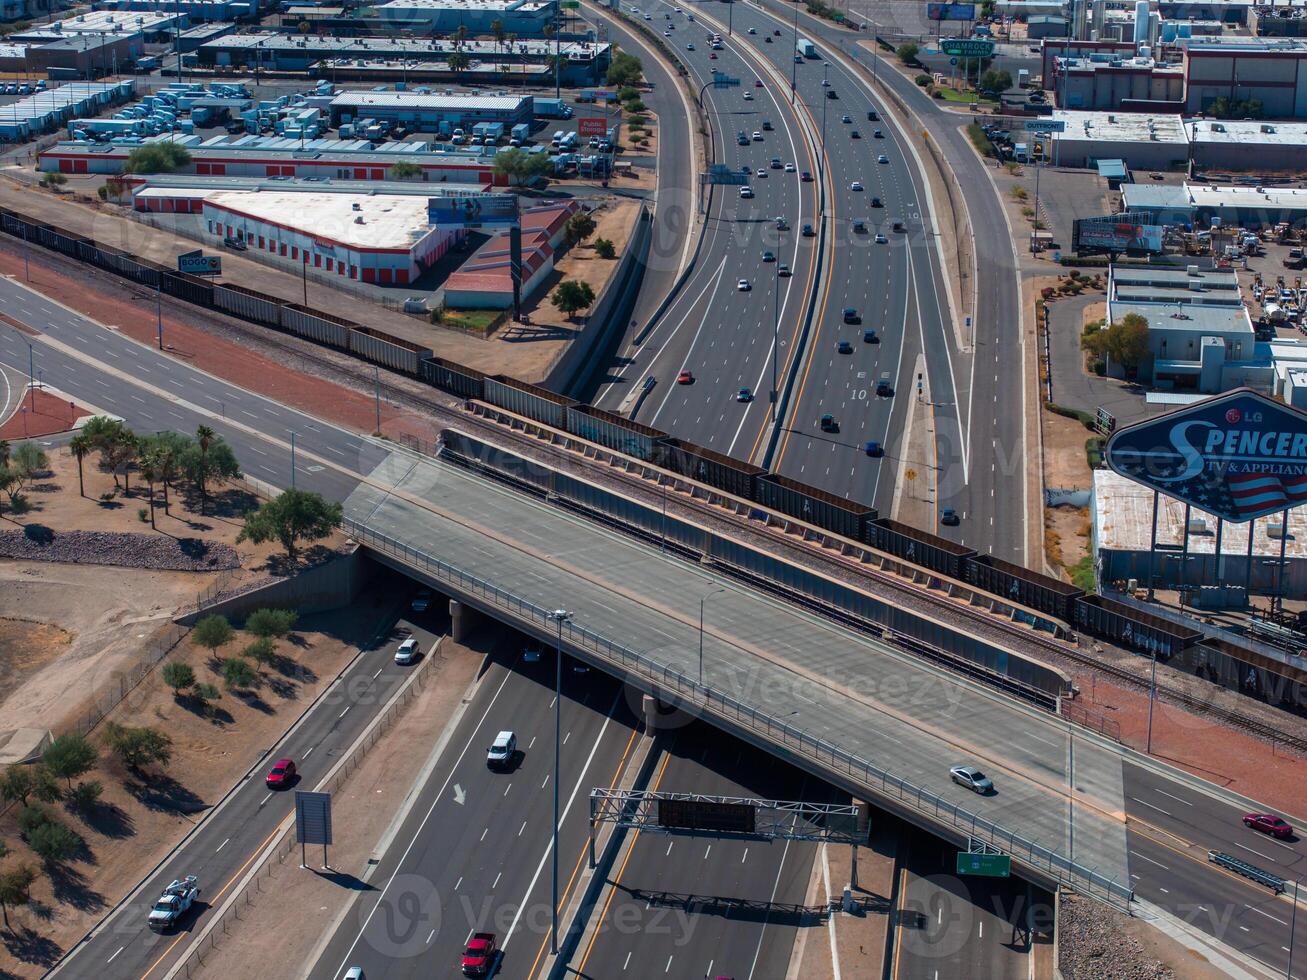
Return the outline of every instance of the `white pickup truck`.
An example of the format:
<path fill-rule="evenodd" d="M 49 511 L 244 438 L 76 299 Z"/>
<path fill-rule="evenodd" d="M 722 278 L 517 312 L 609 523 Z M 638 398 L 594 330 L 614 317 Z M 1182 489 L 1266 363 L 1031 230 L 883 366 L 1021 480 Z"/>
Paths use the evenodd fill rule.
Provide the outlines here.
<path fill-rule="evenodd" d="M 165 889 L 150 911 L 148 919 L 149 928 L 156 932 L 164 932 L 173 928 L 199 897 L 200 891 L 196 877 L 192 875 L 172 881 Z"/>

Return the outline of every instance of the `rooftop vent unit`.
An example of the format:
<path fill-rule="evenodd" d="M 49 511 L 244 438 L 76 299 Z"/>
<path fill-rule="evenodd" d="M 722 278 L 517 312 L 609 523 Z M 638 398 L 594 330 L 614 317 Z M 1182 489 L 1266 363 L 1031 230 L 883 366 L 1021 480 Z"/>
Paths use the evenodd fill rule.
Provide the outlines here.
<path fill-rule="evenodd" d="M 1191 517 L 1187 523 L 1187 530 L 1189 534 L 1205 534 L 1209 531 L 1206 519 L 1201 517 Z"/>
<path fill-rule="evenodd" d="M 354 223 L 361 225 L 365 223 L 363 215 L 359 215 L 354 218 Z"/>

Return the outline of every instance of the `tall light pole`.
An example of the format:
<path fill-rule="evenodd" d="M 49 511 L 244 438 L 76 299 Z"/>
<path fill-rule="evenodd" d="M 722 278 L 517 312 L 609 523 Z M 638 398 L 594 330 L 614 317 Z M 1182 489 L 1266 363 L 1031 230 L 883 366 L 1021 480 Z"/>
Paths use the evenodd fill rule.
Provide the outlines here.
<path fill-rule="evenodd" d="M 1155 649 L 1152 653 L 1148 711 L 1146 746 L 1146 753 L 1151 755 L 1151 740 L 1152 736 L 1154 704 L 1156 699 L 1156 677 L 1157 657 Z"/>
<path fill-rule="evenodd" d="M 1296 910 L 1298 902 L 1299 880 L 1295 878 L 1294 885 L 1294 897 L 1291 915 L 1290 932 L 1288 951 L 1288 961 L 1286 971 L 1286 978 L 1292 980 L 1292 967 L 1295 942 L 1294 943 L 1296 928 Z"/>
<path fill-rule="evenodd" d="M 572 619 L 572 613 L 563 609 L 556 609 L 547 617 L 557 624 L 555 696 L 555 720 L 553 798 L 553 821 L 551 854 L 552 862 L 551 941 L 551 953 L 556 955 L 558 950 L 559 875 L 558 866 L 559 840 L 559 824 L 561 733 L 561 700 L 562 654 L 561 643 L 563 624 Z"/>
<path fill-rule="evenodd" d="M 723 587 L 718 587 L 706 593 L 701 597 L 700 604 L 699 629 L 699 648 L 698 652 L 699 668 L 699 685 L 703 687 L 704 669 L 704 611 L 706 599 L 718 593 L 728 591 Z"/>
<path fill-rule="evenodd" d="M 772 349 L 772 380 L 770 394 L 769 416 L 772 423 L 776 420 L 776 407 L 778 396 L 778 362 L 780 289 L 779 274 L 781 246 L 783 239 L 778 235 L 777 260 L 775 264 L 774 275 L 775 292 L 773 307 L 774 333 Z"/>
<path fill-rule="evenodd" d="M 826 122 L 827 116 L 827 105 L 829 101 L 828 84 L 828 76 L 829 62 L 823 61 L 822 107 L 821 142 L 824 149 L 825 143 Z M 820 169 L 824 172 L 824 166 L 825 154 L 824 152 L 818 156 L 818 164 Z"/>
<path fill-rule="evenodd" d="M 796 97 L 796 72 L 800 57 L 798 49 L 798 18 L 799 6 L 796 1 L 794 9 L 793 34 L 793 45 L 791 67 L 791 103 L 794 104 Z"/>
<path fill-rule="evenodd" d="M 156 285 L 156 304 L 157 326 L 157 344 L 160 351 L 164 350 L 163 337 L 163 328 L 161 310 L 161 292 L 162 274 L 158 274 Z"/>

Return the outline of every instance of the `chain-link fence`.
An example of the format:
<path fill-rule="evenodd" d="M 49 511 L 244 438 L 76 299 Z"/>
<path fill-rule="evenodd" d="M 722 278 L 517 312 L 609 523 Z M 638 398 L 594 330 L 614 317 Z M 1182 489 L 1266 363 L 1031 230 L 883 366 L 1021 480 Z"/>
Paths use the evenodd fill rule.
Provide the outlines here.
<path fill-rule="evenodd" d="M 297 847 L 292 816 L 276 841 L 269 845 L 262 858 L 248 874 L 178 964 L 166 974 L 164 980 L 180 977 L 190 978 L 203 967 L 206 955 L 218 948 L 234 927 L 255 904 L 264 891 L 276 891 L 277 887 L 271 881 Z M 348 753 L 338 761 L 315 791 L 333 793 L 360 767 L 369 750 L 377 744 L 403 712 L 422 691 L 430 676 L 437 673 L 444 660 L 438 643 L 422 661 L 404 685 L 354 743 Z"/>
<path fill-rule="evenodd" d="M 982 841 L 1060 883 L 1121 908 L 1126 908 L 1133 894 L 1129 884 L 1101 874 L 866 761 L 805 730 L 791 726 L 621 644 L 569 621 L 561 624 L 562 638 L 627 671 L 643 676 L 663 695 L 674 695 L 688 704 L 731 722 L 810 759 L 824 767 L 959 832 Z M 342 522 L 343 529 L 368 546 L 394 556 L 464 594 L 473 595 L 518 620 L 550 633 L 558 627 L 548 610 L 443 561 L 348 518 Z"/>

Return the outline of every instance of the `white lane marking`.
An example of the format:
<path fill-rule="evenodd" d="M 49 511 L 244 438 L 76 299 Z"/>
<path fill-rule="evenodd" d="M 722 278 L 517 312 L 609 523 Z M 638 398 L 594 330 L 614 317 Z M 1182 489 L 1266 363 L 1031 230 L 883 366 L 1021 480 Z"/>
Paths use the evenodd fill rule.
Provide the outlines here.
<path fill-rule="evenodd" d="M 1254 912 L 1261 914 L 1270 919 L 1282 925 L 1288 926 L 1287 921 L 1270 914 L 1262 909 L 1247 905 L 1245 907 Z"/>
<path fill-rule="evenodd" d="M 1170 812 L 1136 797 L 1131 796 L 1130 799 L 1136 802 L 1169 816 L 1171 816 Z"/>
<path fill-rule="evenodd" d="M 231 838 L 227 838 L 216 848 L 214 853 L 220 852 L 229 842 Z"/>
<path fill-rule="evenodd" d="M 1159 789 L 1153 791 L 1185 805 L 1192 806 L 1193 804 L 1189 801 L 1166 792 Z"/>
<path fill-rule="evenodd" d="M 125 948 L 125 946 L 121 946 L 114 954 L 109 957 L 106 963 L 111 963 Z"/>
<path fill-rule="evenodd" d="M 1135 852 L 1134 857 L 1140 858 L 1164 870 L 1170 871 L 1169 867 L 1143 854 Z"/>

